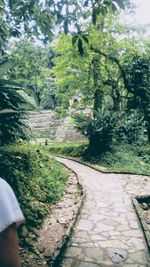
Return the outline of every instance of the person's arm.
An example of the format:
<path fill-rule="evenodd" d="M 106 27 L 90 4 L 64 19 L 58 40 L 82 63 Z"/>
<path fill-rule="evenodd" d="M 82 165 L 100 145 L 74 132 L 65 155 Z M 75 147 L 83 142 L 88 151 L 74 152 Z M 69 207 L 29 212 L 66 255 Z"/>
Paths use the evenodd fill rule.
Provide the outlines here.
<path fill-rule="evenodd" d="M 18 237 L 17 232 L 17 228 L 15 223 L 13 224 L 10 225 L 10 226 L 0 233 L 0 267 L 21 267 L 20 259 L 19 254 Z"/>

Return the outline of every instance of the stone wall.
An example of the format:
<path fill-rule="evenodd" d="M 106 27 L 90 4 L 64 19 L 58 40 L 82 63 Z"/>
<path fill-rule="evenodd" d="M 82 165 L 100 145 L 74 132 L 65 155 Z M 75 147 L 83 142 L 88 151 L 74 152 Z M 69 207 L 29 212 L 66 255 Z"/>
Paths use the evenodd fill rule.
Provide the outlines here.
<path fill-rule="evenodd" d="M 37 138 L 47 138 L 57 142 L 79 141 L 84 141 L 86 140 L 84 136 L 79 133 L 76 129 L 73 123 L 73 121 L 70 115 L 69 115 L 64 118 L 60 118 L 57 113 L 51 110 L 42 110 L 38 112 L 31 112 L 29 115 L 28 124 L 30 128 L 33 135 Z"/>

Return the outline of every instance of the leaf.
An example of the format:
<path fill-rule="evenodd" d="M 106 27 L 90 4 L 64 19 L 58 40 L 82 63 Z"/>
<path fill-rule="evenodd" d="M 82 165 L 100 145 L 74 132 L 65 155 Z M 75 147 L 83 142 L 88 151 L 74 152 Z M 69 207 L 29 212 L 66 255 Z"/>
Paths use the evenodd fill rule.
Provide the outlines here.
<path fill-rule="evenodd" d="M 83 6 L 86 7 L 88 7 L 89 1 L 87 0 L 85 1 Z"/>
<path fill-rule="evenodd" d="M 2 77 L 13 65 L 13 64 L 12 60 L 9 60 L 0 64 L 0 77 Z"/>
<path fill-rule="evenodd" d="M 63 18 L 62 14 L 58 11 L 56 11 L 57 20 L 58 19 L 63 19 Z"/>
<path fill-rule="evenodd" d="M 79 37 L 78 42 L 78 50 L 81 56 L 83 56 L 84 52 L 83 45 L 82 46 L 82 41 Z"/>
<path fill-rule="evenodd" d="M 85 35 L 82 36 L 85 42 L 89 45 L 89 41 L 87 36 Z"/>
<path fill-rule="evenodd" d="M 64 32 L 66 35 L 69 31 L 68 24 L 68 19 L 65 19 L 64 24 Z"/>
<path fill-rule="evenodd" d="M 19 89 L 23 88 L 16 82 L 3 79 L 0 79 L 0 91 L 2 88 L 2 90 L 6 88 L 7 89 L 21 90 Z"/>
<path fill-rule="evenodd" d="M 116 2 L 112 2 L 112 11 L 114 12 L 119 10 L 119 6 Z"/>
<path fill-rule="evenodd" d="M 12 29 L 11 33 L 13 37 L 20 37 L 21 35 L 21 31 L 20 33 L 19 29 L 15 28 L 13 29 Z"/>
<path fill-rule="evenodd" d="M 74 46 L 77 41 L 78 37 L 78 35 L 76 35 L 72 37 L 72 45 Z"/>
<path fill-rule="evenodd" d="M 97 17 L 97 9 L 95 8 L 93 8 L 92 17 L 92 21 L 94 25 L 96 25 Z"/>
<path fill-rule="evenodd" d="M 108 11 L 106 6 L 105 6 L 103 7 L 102 8 L 102 15 L 105 16 L 106 16 Z"/>
<path fill-rule="evenodd" d="M 112 4 L 116 3 L 117 4 L 119 8 L 124 9 L 125 9 L 125 3 L 121 0 L 113 0 Z"/>
<path fill-rule="evenodd" d="M 4 6 L 4 1 L 2 0 L 0 0 L 0 8 L 3 8 Z"/>
<path fill-rule="evenodd" d="M 112 2 L 112 0 L 110 1 L 111 0 L 106 0 L 106 2 L 105 0 L 103 4 L 107 6 L 110 6 Z"/>

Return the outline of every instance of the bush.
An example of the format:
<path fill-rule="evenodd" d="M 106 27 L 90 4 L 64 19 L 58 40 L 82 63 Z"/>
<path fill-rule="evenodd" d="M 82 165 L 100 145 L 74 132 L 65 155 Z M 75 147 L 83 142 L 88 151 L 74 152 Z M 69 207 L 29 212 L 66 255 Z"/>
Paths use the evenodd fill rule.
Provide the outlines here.
<path fill-rule="evenodd" d="M 135 110 L 131 110 L 133 111 L 123 112 L 118 114 L 118 118 L 114 133 L 117 140 L 120 141 L 124 141 L 130 144 L 132 144 L 138 141 L 143 141 L 140 139 L 144 139 L 144 132 L 145 126 L 144 128 L 143 117 Z"/>
<path fill-rule="evenodd" d="M 75 118 L 76 128 L 89 139 L 89 150 L 91 154 L 98 154 L 109 149 L 110 146 L 112 142 L 112 138 L 114 133 L 114 129 L 116 124 L 116 119 L 115 114 L 109 112 L 103 111 L 105 112 L 100 111 L 98 112 L 94 112 L 94 115 L 90 114 L 87 115 L 85 114 L 76 115 Z"/>
<path fill-rule="evenodd" d="M 87 143 L 82 143 L 84 144 L 78 143 L 67 143 L 61 144 L 63 143 L 59 144 L 61 143 L 57 144 L 53 144 L 49 146 L 49 149 L 50 153 L 57 155 L 65 155 L 71 157 L 78 157 L 82 156 L 86 153 L 88 145 Z"/>
<path fill-rule="evenodd" d="M 13 189 L 18 199 L 26 219 L 26 223 L 25 225 L 28 231 L 26 236 L 21 232 L 23 243 L 28 241 L 33 229 L 41 226 L 45 217 L 48 212 L 48 204 L 54 203 L 58 201 L 63 194 L 68 176 L 68 174 L 61 164 L 55 161 L 51 158 L 47 152 L 41 149 L 40 150 L 35 147 L 29 147 L 21 145 L 23 146 L 16 146 L 2 147 L 0 150 L 0 169 L 1 177 L 5 179 L 9 183 Z"/>

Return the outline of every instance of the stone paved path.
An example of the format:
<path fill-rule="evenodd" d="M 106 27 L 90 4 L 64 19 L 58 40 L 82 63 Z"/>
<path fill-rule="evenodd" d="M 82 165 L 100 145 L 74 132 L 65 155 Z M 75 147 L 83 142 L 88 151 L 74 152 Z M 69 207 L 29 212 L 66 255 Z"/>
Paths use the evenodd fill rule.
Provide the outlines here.
<path fill-rule="evenodd" d="M 80 217 L 77 223 L 71 240 L 63 259 L 62 267 L 89 267 L 108 266 L 139 267 L 150 266 L 149 264 L 147 247 L 144 239 L 143 234 L 131 201 L 131 195 L 149 194 L 150 188 L 150 181 L 149 177 L 132 175 L 114 174 L 104 174 L 83 165 L 70 160 L 58 158 L 56 159 L 61 162 L 74 171 L 78 175 L 80 182 L 86 190 L 86 196 Z"/>

